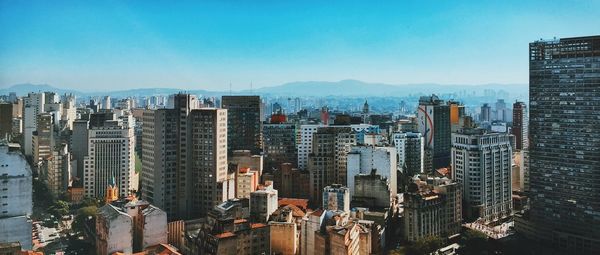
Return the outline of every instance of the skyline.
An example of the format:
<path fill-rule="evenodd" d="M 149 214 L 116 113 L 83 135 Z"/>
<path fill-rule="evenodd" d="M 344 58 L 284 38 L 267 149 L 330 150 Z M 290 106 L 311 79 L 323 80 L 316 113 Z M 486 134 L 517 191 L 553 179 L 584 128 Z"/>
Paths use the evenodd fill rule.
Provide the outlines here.
<path fill-rule="evenodd" d="M 334 3 L 319 6 L 272 2 L 263 4 L 210 2 L 143 5 L 139 2 L 108 1 L 100 4 L 55 2 L 51 3 L 4 1 L 0 4 L 0 74 L 0 89 L 23 83 L 48 84 L 57 87 L 86 91 L 101 87 L 109 90 L 158 87 L 188 89 L 228 90 L 230 82 L 233 90 L 266 87 L 297 81 L 336 81 L 350 79 L 393 84 L 430 83 L 445 84 L 528 83 L 528 43 L 536 40 L 596 34 L 600 18 L 594 11 L 600 9 L 600 2 L 586 1 L 571 1 L 548 3 L 541 1 L 501 3 L 484 3 L 410 2 L 374 4 L 347 3 L 341 8 Z"/>

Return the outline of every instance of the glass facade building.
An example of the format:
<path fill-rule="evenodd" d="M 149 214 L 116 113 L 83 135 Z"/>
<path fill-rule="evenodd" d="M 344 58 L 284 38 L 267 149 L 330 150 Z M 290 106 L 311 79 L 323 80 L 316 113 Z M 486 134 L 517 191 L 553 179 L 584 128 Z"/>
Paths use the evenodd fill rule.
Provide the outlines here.
<path fill-rule="evenodd" d="M 536 41 L 529 44 L 530 76 L 530 165 L 531 205 L 530 218 L 533 222 L 539 237 L 560 250 L 567 251 L 571 254 L 600 254 L 600 35 L 589 37 L 566 38 L 547 41 Z"/>

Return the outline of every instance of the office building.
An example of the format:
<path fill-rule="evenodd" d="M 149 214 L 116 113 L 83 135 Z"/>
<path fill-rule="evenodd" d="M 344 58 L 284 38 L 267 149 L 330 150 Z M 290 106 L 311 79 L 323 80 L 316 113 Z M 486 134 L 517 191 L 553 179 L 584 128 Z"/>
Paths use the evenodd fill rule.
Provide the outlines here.
<path fill-rule="evenodd" d="M 320 127 L 313 136 L 312 151 L 309 157 L 309 164 L 308 168 L 310 175 L 310 194 L 312 202 L 316 204 L 321 204 L 322 190 L 327 186 L 333 184 L 347 184 L 347 154 L 351 151 L 351 146 L 356 145 L 356 140 L 355 135 L 349 127 Z"/>
<path fill-rule="evenodd" d="M 297 167 L 298 154 L 297 153 L 298 149 L 296 144 L 297 134 L 296 125 L 292 123 L 285 123 L 285 115 L 281 114 L 276 115 L 274 114 L 271 118 L 270 123 L 263 125 L 263 134 L 265 163 L 265 168 L 269 171 L 280 166 L 283 163 L 290 163 Z"/>
<path fill-rule="evenodd" d="M 324 126 L 319 124 L 309 124 L 305 125 L 300 125 L 300 140 L 297 151 L 298 155 L 298 169 L 303 170 L 308 170 L 308 162 L 309 154 L 312 152 L 313 134 L 316 133 L 318 128 Z"/>
<path fill-rule="evenodd" d="M 478 119 L 482 122 L 491 122 L 492 118 L 491 117 L 491 108 L 488 103 L 484 103 L 481 107 L 480 119 Z"/>
<path fill-rule="evenodd" d="M 498 133 L 492 133 L 483 129 L 464 129 L 460 132 L 452 134 L 452 178 L 462 186 L 465 211 L 465 218 L 469 221 L 480 219 L 484 222 L 493 222 L 512 215 L 512 203 L 511 196 L 512 192 L 511 181 L 512 149 L 508 134 Z"/>
<path fill-rule="evenodd" d="M 222 108 L 227 109 L 228 121 L 228 151 L 230 154 L 235 150 L 250 150 L 252 154 L 256 155 L 261 153 L 263 148 L 262 131 L 262 116 L 263 114 L 261 106 L 262 103 L 259 96 L 222 96 Z"/>
<path fill-rule="evenodd" d="M 212 208 L 223 201 L 234 197 L 233 181 L 228 172 L 227 159 L 227 110 L 210 108 L 197 109 L 197 97 L 185 94 L 179 94 L 174 97 L 174 109 L 168 109 L 146 110 L 143 115 L 142 148 L 142 198 L 147 201 L 167 212 L 169 219 L 186 219 L 202 217 Z"/>
<path fill-rule="evenodd" d="M 26 156 L 33 156 L 33 140 L 33 132 L 37 130 L 37 119 L 38 114 L 44 113 L 45 97 L 46 93 L 30 93 L 25 97 L 23 99 L 23 127 L 24 131 L 23 136 L 23 151 Z"/>
<path fill-rule="evenodd" d="M 421 97 L 419 101 L 418 111 L 417 115 L 418 119 L 418 126 L 419 132 L 423 135 L 425 144 L 425 150 L 429 150 L 431 154 L 432 169 L 425 169 L 425 172 L 431 172 L 436 169 L 450 166 L 451 131 L 450 116 L 450 107 L 442 100 L 435 95 L 426 97 Z"/>
<path fill-rule="evenodd" d="M 24 156 L 20 153 L 20 146 L 17 144 L 0 144 L 0 237 L 0 243 L 19 242 L 23 249 L 27 250 L 32 249 L 32 221 L 28 218 L 32 213 L 32 171 Z"/>
<path fill-rule="evenodd" d="M 571 254 L 600 254 L 600 195 L 600 126 L 598 110 L 600 103 L 600 36 L 565 38 L 546 41 L 542 40 L 533 42 L 529 44 L 530 88 L 529 153 L 530 177 L 529 175 L 531 205 L 530 216 L 538 233 L 535 237 L 548 242 L 552 248 Z"/>
<path fill-rule="evenodd" d="M 85 192 L 85 196 L 89 198 L 101 198 L 105 196 L 105 191 L 111 179 L 114 178 L 118 181 L 116 184 L 119 188 L 119 195 L 126 196 L 133 190 L 137 190 L 137 175 L 135 172 L 134 149 L 135 141 L 133 129 L 126 125 L 121 119 L 117 121 L 108 121 L 101 127 L 95 127 L 90 129 L 88 135 L 88 151 L 83 161 L 84 166 L 83 185 Z"/>
<path fill-rule="evenodd" d="M 413 176 L 416 174 L 423 173 L 425 165 L 424 164 L 425 156 L 424 143 L 424 139 L 421 133 L 405 132 L 401 133 L 392 133 L 392 141 L 396 149 L 398 156 L 398 165 L 402 173 L 408 176 Z"/>
<path fill-rule="evenodd" d="M 513 105 L 513 119 L 511 133 L 515 136 L 516 144 L 516 150 L 527 150 L 529 143 L 529 138 L 528 127 L 529 121 L 528 117 L 527 106 L 525 103 L 516 101 Z"/>

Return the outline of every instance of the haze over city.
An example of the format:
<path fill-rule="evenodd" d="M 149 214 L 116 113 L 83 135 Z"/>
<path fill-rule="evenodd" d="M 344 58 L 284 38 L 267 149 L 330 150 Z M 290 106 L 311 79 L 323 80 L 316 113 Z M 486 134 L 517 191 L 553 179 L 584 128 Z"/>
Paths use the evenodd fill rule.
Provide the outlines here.
<path fill-rule="evenodd" d="M 139 1 L 1 1 L 0 9 L 0 89 L 19 83 L 49 84 L 60 88 L 93 91 L 95 87 L 109 90 L 162 87 L 186 89 L 229 90 L 229 83 L 233 90 L 256 88 L 298 81 L 336 81 L 348 79 L 395 84 L 426 83 L 451 84 L 475 84 L 498 83 L 527 84 L 527 48 L 521 45 L 540 38 L 569 37 L 592 34 L 598 30 L 600 1 L 384 1 L 376 3 L 335 1 L 290 3 L 278 1 L 242 2 L 214 1 L 169 3 L 163 2 L 146 3 Z"/>

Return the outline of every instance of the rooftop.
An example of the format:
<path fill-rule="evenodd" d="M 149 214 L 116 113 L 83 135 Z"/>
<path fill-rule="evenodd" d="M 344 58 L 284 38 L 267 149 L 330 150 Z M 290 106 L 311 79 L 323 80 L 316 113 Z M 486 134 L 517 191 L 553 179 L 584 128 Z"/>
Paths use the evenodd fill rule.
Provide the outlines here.
<path fill-rule="evenodd" d="M 32 172 L 30 167 L 25 158 L 20 151 L 20 146 L 13 144 L 0 144 L 0 176 L 4 175 L 13 176 L 31 176 Z"/>

